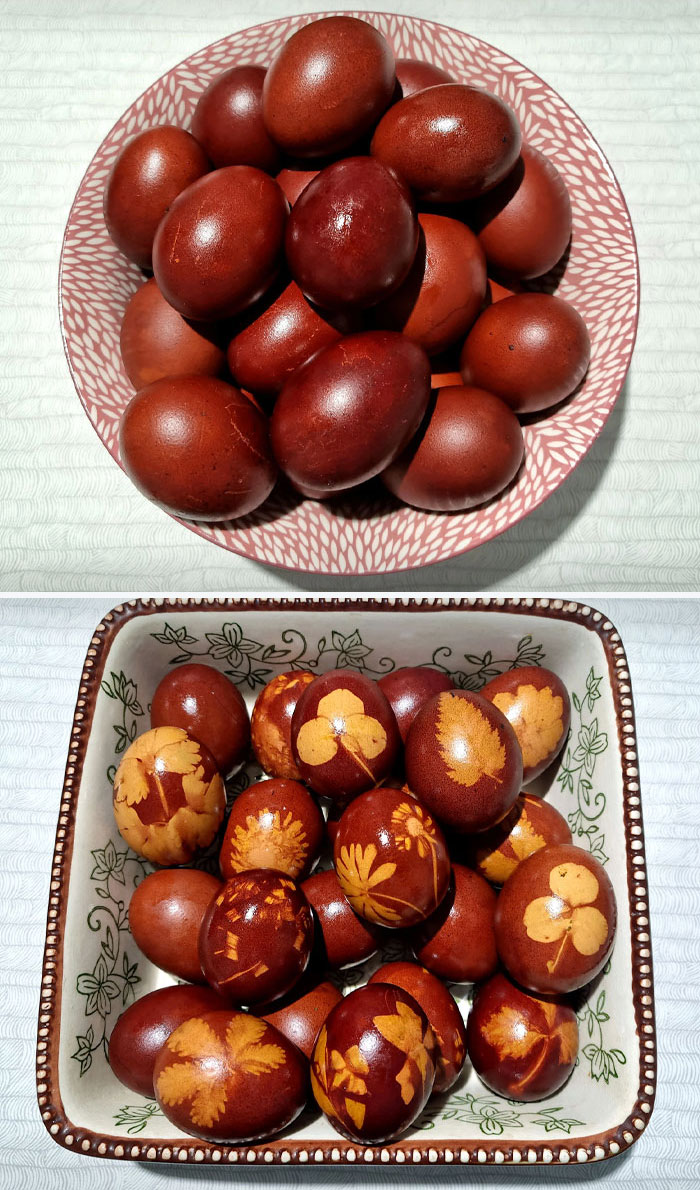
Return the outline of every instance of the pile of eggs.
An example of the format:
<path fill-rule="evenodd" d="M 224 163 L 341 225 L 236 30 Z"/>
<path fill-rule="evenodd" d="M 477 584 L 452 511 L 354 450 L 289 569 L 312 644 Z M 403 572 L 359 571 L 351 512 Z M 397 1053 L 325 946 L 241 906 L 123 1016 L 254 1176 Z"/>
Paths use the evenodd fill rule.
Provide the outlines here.
<path fill-rule="evenodd" d="M 515 668 L 491 680 L 479 694 L 455 688 L 447 674 L 428 667 L 398 669 L 377 681 L 350 669 L 281 672 L 260 692 L 250 722 L 242 696 L 228 678 L 210 666 L 192 662 L 169 672 L 156 688 L 151 705 L 151 728 L 133 741 L 116 771 L 113 803 L 117 827 L 130 847 L 159 867 L 139 884 L 129 906 L 130 929 L 144 956 L 183 983 L 147 993 L 126 1009 L 112 1031 L 108 1053 L 113 1072 L 131 1089 L 156 1098 L 166 1117 L 185 1133 L 232 1144 L 263 1139 L 288 1126 L 311 1100 L 340 1134 L 360 1144 L 394 1140 L 415 1122 L 432 1094 L 450 1090 L 468 1058 L 485 1086 L 511 1100 L 536 1100 L 558 1091 L 573 1070 L 578 1050 L 577 1016 L 567 997 L 597 976 L 611 954 L 616 924 L 615 895 L 605 870 L 589 852 L 573 845 L 566 820 L 547 801 L 521 790 L 555 760 L 568 735 L 570 711 L 568 692 L 556 673 L 541 667 Z M 372 958 L 388 940 L 400 942 L 408 959 L 380 965 L 365 985 L 343 996 L 332 975 Z M 225 777 L 247 758 L 250 747 L 267 776 L 236 796 L 226 822 Z M 457 982 L 477 985 L 466 1025 L 448 986 Z M 188 865 L 213 845 L 218 850 L 220 878 Z"/>
<path fill-rule="evenodd" d="M 416 508 L 447 513 L 476 507 L 503 491 L 518 474 L 525 452 L 520 418 L 548 411 L 576 390 L 589 367 L 590 343 L 585 323 L 571 304 L 535 286 L 565 255 L 571 236 L 570 196 L 554 162 L 522 140 L 517 117 L 504 101 L 489 91 L 456 82 L 440 67 L 410 59 L 396 60 L 384 36 L 365 20 L 340 16 L 311 21 L 287 40 L 269 66 L 236 65 L 214 79 L 196 104 L 190 130 L 166 124 L 139 132 L 119 153 L 106 184 L 104 210 L 107 229 L 120 251 L 152 276 L 133 294 L 124 314 L 120 343 L 125 371 L 137 391 L 120 419 L 120 453 L 125 470 L 141 491 L 171 513 L 204 522 L 241 518 L 263 504 L 280 478 L 305 497 L 323 501 L 379 477 L 391 496 Z"/>

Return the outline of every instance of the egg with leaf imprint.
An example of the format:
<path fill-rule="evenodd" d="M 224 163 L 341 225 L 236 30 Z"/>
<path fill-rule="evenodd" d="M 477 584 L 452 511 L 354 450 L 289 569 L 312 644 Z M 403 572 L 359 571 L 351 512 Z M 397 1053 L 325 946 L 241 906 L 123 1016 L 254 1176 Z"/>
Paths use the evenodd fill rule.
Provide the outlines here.
<path fill-rule="evenodd" d="M 565 818 L 549 803 L 542 798 L 524 792 L 519 797 L 510 813 L 496 826 L 479 836 L 475 848 L 475 861 L 477 869 L 494 885 L 503 885 L 518 865 L 532 853 L 549 844 L 572 843 L 571 832 Z"/>
<path fill-rule="evenodd" d="M 557 674 L 543 667 L 529 666 L 510 670 L 492 679 L 481 691 L 482 696 L 492 702 L 505 716 L 512 726 L 520 745 L 523 757 L 523 781 L 527 784 L 544 771 L 564 746 L 570 723 L 570 699 L 566 688 Z"/>

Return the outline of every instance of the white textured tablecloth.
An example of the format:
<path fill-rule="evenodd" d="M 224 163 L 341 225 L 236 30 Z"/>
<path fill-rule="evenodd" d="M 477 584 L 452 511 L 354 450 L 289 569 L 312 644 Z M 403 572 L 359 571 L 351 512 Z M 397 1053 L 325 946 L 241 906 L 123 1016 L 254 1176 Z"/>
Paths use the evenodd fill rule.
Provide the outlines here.
<path fill-rule="evenodd" d="M 33 1073 L 37 1005 L 51 857 L 70 727 L 82 663 L 91 634 L 111 600 L 0 600 L 0 967 L 3 993 L 0 1027 L 0 1190 L 74 1190 L 158 1190 L 162 1187 L 234 1184 L 248 1187 L 343 1186 L 349 1175 L 347 1170 L 173 1168 L 84 1158 L 58 1147 L 45 1133 L 36 1104 Z M 479 1185 L 493 1189 L 518 1186 L 559 1187 L 598 1181 L 632 1190 L 690 1190 L 700 1184 L 700 787 L 700 602 L 619 600 L 594 601 L 617 625 L 628 652 L 636 706 L 654 960 L 659 1060 L 657 1105 L 649 1128 L 628 1153 L 602 1164 L 572 1168 L 411 1168 L 413 1187 Z M 352 1181 L 385 1187 L 405 1185 L 408 1172 L 396 1167 L 352 1170 Z"/>
<path fill-rule="evenodd" d="M 600 439 L 570 479 L 540 509 L 506 534 L 453 562 L 405 574 L 391 583 L 406 589 L 503 589 L 694 590 L 700 587 L 700 388 L 698 381 L 700 158 L 700 5 L 690 0 L 395 0 L 387 8 L 440 20 L 491 41 L 541 75 L 576 109 L 608 154 L 628 200 L 639 243 L 643 299 L 639 336 L 626 389 Z M 8 590 L 194 589 L 325 590 L 334 582 L 276 570 L 241 559 L 199 539 L 142 499 L 104 450 L 84 416 L 63 358 L 56 304 L 57 269 L 62 233 L 73 196 L 95 148 L 124 109 L 155 77 L 198 48 L 236 29 L 288 13 L 314 10 L 310 0 L 0 0 L 3 69 L 0 74 L 0 390 L 4 403 L 0 432 L 0 589 Z M 376 579 L 357 581 L 356 589 L 373 590 Z"/>

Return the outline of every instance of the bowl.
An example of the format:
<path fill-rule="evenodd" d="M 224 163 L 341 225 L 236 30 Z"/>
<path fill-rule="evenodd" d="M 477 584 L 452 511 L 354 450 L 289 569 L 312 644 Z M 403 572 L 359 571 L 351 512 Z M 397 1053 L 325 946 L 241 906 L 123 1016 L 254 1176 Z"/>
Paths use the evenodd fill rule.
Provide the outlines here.
<path fill-rule="evenodd" d="M 559 487 L 596 440 L 620 392 L 633 350 L 638 316 L 638 265 L 633 231 L 625 201 L 605 155 L 581 120 L 556 92 L 524 66 L 496 48 L 468 34 L 428 20 L 394 14 L 362 13 L 388 37 L 397 55 L 430 59 L 459 80 L 492 89 L 512 106 L 520 119 L 525 141 L 551 155 L 569 187 L 573 211 L 573 238 L 565 267 L 558 266 L 541 284 L 574 304 L 587 323 L 592 343 L 592 361 L 583 386 L 555 412 L 524 426 L 526 457 L 516 480 L 503 494 L 478 509 L 448 515 L 423 512 L 398 504 L 378 483 L 327 503 L 303 499 L 281 484 L 264 506 L 250 515 L 224 525 L 182 521 L 202 538 L 257 561 L 309 573 L 356 575 L 396 572 L 448 559 L 492 539 L 522 519 Z M 122 145 L 136 133 L 157 123 L 174 122 L 188 128 L 198 96 L 218 73 L 235 64 L 254 62 L 266 65 L 285 40 L 300 27 L 326 12 L 277 20 L 238 32 L 193 54 L 154 83 L 124 113 L 101 144 L 87 170 L 70 211 L 62 249 L 59 286 L 60 319 L 69 366 L 84 409 L 109 453 L 119 463 L 118 432 L 120 416 L 134 391 L 124 372 L 119 351 L 119 329 L 126 303 L 144 277 L 137 267 L 122 257 L 106 233 L 101 199 L 109 170 Z"/>
<path fill-rule="evenodd" d="M 476 600 L 462 601 L 138 601 L 113 609 L 98 626 L 88 647 L 71 736 L 52 867 L 37 1046 L 38 1105 L 48 1132 L 59 1144 L 89 1156 L 171 1163 L 519 1163 L 563 1164 L 601 1160 L 627 1149 L 647 1126 L 653 1106 L 656 1075 L 653 988 L 643 831 L 631 686 L 623 644 L 613 625 L 592 608 L 556 600 Z M 109 1070 L 106 1054 L 107 1039 L 120 1012 L 137 996 L 173 981 L 139 953 L 128 930 L 129 895 L 150 867 L 128 849 L 115 828 L 110 785 L 121 754 L 131 739 L 149 725 L 147 706 L 157 683 L 169 666 L 202 657 L 234 679 L 250 705 L 266 680 L 294 666 L 320 671 L 344 665 L 376 678 L 396 666 L 428 663 L 445 669 L 461 689 L 479 689 L 490 677 L 517 664 L 547 664 L 561 675 L 573 697 L 571 734 L 561 759 L 531 786 L 568 817 L 576 843 L 591 850 L 606 867 L 617 894 L 619 921 L 615 947 L 605 972 L 578 997 L 581 1049 L 572 1078 L 557 1094 L 536 1104 L 517 1104 L 490 1094 L 468 1068 L 448 1095 L 434 1098 L 416 1124 L 398 1143 L 364 1146 L 344 1141 L 323 1116 L 308 1110 L 279 1137 L 253 1145 L 208 1144 L 182 1134 L 161 1114 L 155 1101 L 129 1092 Z M 360 984 L 378 963 L 399 957 L 395 940 L 372 963 L 343 974 L 345 989 Z M 257 778 L 260 770 L 251 764 L 228 784 L 232 794 Z M 466 1014 L 471 988 L 453 988 Z"/>

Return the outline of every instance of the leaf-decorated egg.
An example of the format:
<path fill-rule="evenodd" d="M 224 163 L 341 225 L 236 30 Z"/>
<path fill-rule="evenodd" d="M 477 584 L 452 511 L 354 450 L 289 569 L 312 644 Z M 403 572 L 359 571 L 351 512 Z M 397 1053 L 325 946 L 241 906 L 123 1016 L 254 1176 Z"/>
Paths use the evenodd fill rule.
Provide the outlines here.
<path fill-rule="evenodd" d="M 379 949 L 378 933 L 372 925 L 354 912 L 341 887 L 335 869 L 315 873 L 301 884 L 302 890 L 314 911 L 323 966 L 334 970 L 353 966 L 371 957 Z"/>
<path fill-rule="evenodd" d="M 565 819 L 553 806 L 542 798 L 524 792 L 519 797 L 509 814 L 496 826 L 477 837 L 475 851 L 475 866 L 492 884 L 503 885 L 518 865 L 532 853 L 549 844 L 567 844 L 572 842 L 571 832 Z"/>
<path fill-rule="evenodd" d="M 312 1057 L 311 1078 L 313 1094 L 319 1106 L 335 1129 L 350 1139 L 363 1144 L 395 1139 L 413 1123 L 425 1106 L 433 1087 L 437 1054 L 435 1039 L 426 1016 L 415 999 L 399 987 L 374 982 L 357 989 L 345 997 L 332 1011 L 320 1032 Z"/>
<path fill-rule="evenodd" d="M 188 374 L 219 375 L 225 367 L 226 357 L 221 342 L 221 328 L 204 324 L 192 324 L 182 317 L 163 297 L 154 278 L 149 278 L 129 299 L 120 330 L 120 351 L 127 376 L 137 391 L 162 377 Z"/>
<path fill-rule="evenodd" d="M 137 737 L 124 754 L 115 775 L 113 800 L 114 816 L 121 835 L 134 851 L 154 863 L 166 866 L 185 864 L 212 842 L 223 819 L 225 808 L 224 785 L 213 758 L 206 747 L 188 735 L 182 728 L 168 726 L 150 730 Z"/>
<path fill-rule="evenodd" d="M 246 64 L 232 67 L 215 77 L 199 98 L 192 117 L 192 132 L 216 167 L 235 165 L 250 165 L 273 174 L 279 167 L 281 156 L 278 147 L 271 139 L 264 124 L 262 113 L 262 90 L 266 72 L 264 67 Z"/>
<path fill-rule="evenodd" d="M 522 756 L 513 730 L 504 715 L 487 700 L 474 692 L 453 690 L 435 695 L 419 712 L 410 729 L 406 743 L 405 761 L 407 782 L 413 792 L 435 815 L 439 821 L 463 833 L 484 830 L 502 819 L 516 800 L 522 784 Z"/>
<path fill-rule="evenodd" d="M 501 710 L 512 726 L 520 745 L 523 757 L 523 782 L 527 784 L 540 774 L 553 760 L 565 743 L 570 721 L 570 701 L 567 689 L 557 675 L 545 667 L 529 666 L 510 670 L 494 678 L 482 689 L 481 694 Z"/>
<path fill-rule="evenodd" d="M 450 860 L 442 831 L 427 810 L 414 798 L 403 790 L 381 787 L 368 791 L 353 800 L 341 816 L 333 846 L 334 862 L 340 886 L 354 911 L 374 924 L 395 928 L 413 926 L 433 913 L 447 892 L 450 873 Z"/>
<path fill-rule="evenodd" d="M 215 895 L 220 891 L 221 881 L 208 873 L 197 869 L 178 868 L 158 870 L 146 876 L 133 893 L 129 905 L 129 926 L 134 940 L 139 948 L 155 965 L 180 979 L 195 983 L 204 983 L 204 978 L 199 961 L 198 936 L 203 917 Z"/>
<path fill-rule="evenodd" d="M 453 689 L 454 685 L 449 675 L 440 670 L 426 666 L 416 666 L 396 669 L 380 678 L 377 683 L 392 707 L 403 743 L 405 743 L 409 729 L 418 712 L 428 699 L 440 692 Z"/>
<path fill-rule="evenodd" d="M 580 988 L 595 977 L 607 961 L 613 945 L 617 916 L 614 890 L 605 869 L 593 855 L 579 847 L 564 844 L 544 847 L 522 861 L 505 883 L 498 898 L 495 919 L 496 941 L 501 961 L 512 978 L 530 990 L 546 994 L 566 993 Z"/>
<path fill-rule="evenodd" d="M 213 666 L 199 663 L 187 663 L 169 671 L 159 683 L 154 693 L 151 705 L 151 727 L 180 726 L 209 749 L 221 773 L 226 774 L 245 760 L 250 742 L 250 728 L 248 712 L 242 696 L 232 681 Z"/>
<path fill-rule="evenodd" d="M 396 985 L 413 996 L 423 1010 L 433 1031 L 437 1048 L 436 1070 L 433 1093 L 444 1093 L 455 1083 L 463 1067 L 466 1055 L 466 1032 L 465 1025 L 456 1002 L 442 982 L 427 970 L 415 963 L 397 961 L 382 965 L 370 977 L 369 984 L 378 982 Z"/>
<path fill-rule="evenodd" d="M 202 969 L 207 981 L 231 1003 L 251 1005 L 265 1003 L 285 994 L 299 981 L 307 966 L 313 945 L 314 925 L 310 907 L 304 895 L 294 881 L 276 872 L 260 869 L 253 869 L 231 877 L 211 904 L 202 922 L 199 935 L 199 952 Z"/>
<path fill-rule="evenodd" d="M 304 785 L 296 781 L 275 778 L 256 783 L 237 796 L 230 813 L 220 854 L 220 868 L 225 879 L 250 869 L 272 869 L 300 881 L 309 873 L 319 854 L 324 835 L 323 817 L 317 804 Z"/>
<path fill-rule="evenodd" d="M 291 733 L 292 716 L 303 691 L 317 676 L 308 671 L 294 670 L 279 674 L 266 685 L 256 699 L 251 718 L 251 739 L 254 753 L 263 770 L 273 777 L 299 780 L 300 774 L 292 754 Z"/>
<path fill-rule="evenodd" d="M 308 1064 L 301 1052 L 268 1022 L 240 1012 L 218 1011 L 197 1014 L 172 1033 L 158 1055 L 153 1083 L 158 1104 L 167 1118 L 183 1133 L 218 1142 L 255 1141 L 272 1135 L 293 1121 L 306 1104 Z"/>
<path fill-rule="evenodd" d="M 579 1039 L 577 1018 L 573 1008 L 564 1002 L 553 998 L 539 999 L 524 992 L 499 972 L 476 991 L 467 1026 L 467 1044 L 470 1060 L 481 1081 L 491 1090 L 510 1099 L 525 1102 L 536 1101 L 553 1094 L 567 1081 L 574 1067 L 578 1051 Z"/>
<path fill-rule="evenodd" d="M 393 711 L 378 685 L 364 675 L 348 669 L 336 669 L 319 676 L 304 690 L 294 711 L 291 730 L 293 755 L 301 776 L 316 792 L 341 802 L 369 789 L 390 772 L 400 746 L 400 738 Z"/>
<path fill-rule="evenodd" d="M 276 1002 L 273 1011 L 266 1011 L 263 1006 L 257 1010 L 258 1015 L 273 1025 L 292 1042 L 310 1059 L 320 1030 L 331 1011 L 343 998 L 341 993 L 330 980 L 314 981 L 304 980 L 280 1001 Z"/>
<path fill-rule="evenodd" d="M 481 875 L 460 863 L 453 863 L 449 889 L 437 911 L 411 933 L 411 941 L 416 959 L 432 973 L 449 982 L 471 982 L 481 980 L 491 975 L 498 965 L 494 925 L 494 918 L 497 899 L 495 892 Z"/>

